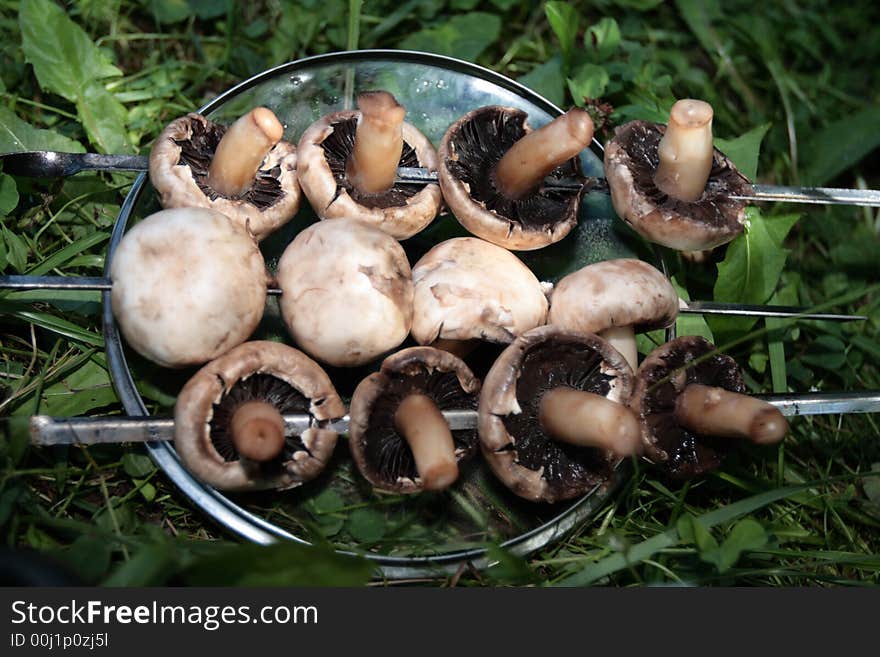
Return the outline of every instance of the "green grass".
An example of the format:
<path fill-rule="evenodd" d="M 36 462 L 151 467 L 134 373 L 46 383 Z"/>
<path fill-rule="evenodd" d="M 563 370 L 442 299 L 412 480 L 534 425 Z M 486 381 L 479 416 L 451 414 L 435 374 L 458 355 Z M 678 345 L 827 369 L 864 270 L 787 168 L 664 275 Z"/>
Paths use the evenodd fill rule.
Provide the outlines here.
<path fill-rule="evenodd" d="M 356 46 L 424 49 L 472 60 L 528 84 L 560 105 L 583 104 L 607 124 L 597 135 L 604 140 L 613 126 L 632 117 L 661 119 L 675 98 L 690 96 L 710 100 L 716 109 L 715 132 L 733 158 L 756 170 L 759 182 L 879 188 L 880 102 L 875 31 L 880 9 L 869 1 L 829 9 L 825 3 L 696 2 L 616 1 L 549 3 L 547 7 L 515 0 L 257 2 L 242 4 L 168 0 L 65 3 L 0 0 L 0 150 L 16 150 L 16 143 L 55 149 L 145 152 L 165 123 L 261 70 L 299 57 Z M 292 544 L 270 549 L 262 567 L 251 566 L 257 547 L 239 544 L 194 508 L 138 449 L 115 446 L 38 449 L 27 446 L 27 417 L 37 412 L 62 416 L 121 414 L 103 357 L 98 294 L 62 292 L 0 293 L 0 527 L 5 544 L 37 548 L 66 561 L 86 582 L 111 584 L 216 583 L 365 583 L 370 567 L 333 556 L 330 542 L 363 544 L 426 539 L 421 529 L 390 523 L 380 504 L 350 508 L 341 500 L 318 496 L 297 516 L 271 498 L 252 503 L 320 543 L 312 553 Z M 522 584 L 875 585 L 880 583 L 880 437 L 876 414 L 797 418 L 783 447 L 742 448 L 711 476 L 682 486 L 665 481 L 641 462 L 630 480 L 570 537 L 524 559 L 491 550 L 501 563 L 485 574 L 464 570 L 442 584 Z M 752 216 L 749 234 L 700 267 L 665 254 L 676 281 L 692 298 L 829 307 L 870 317 L 858 323 L 718 321 L 699 325 L 743 365 L 754 392 L 880 389 L 880 296 L 877 292 L 880 215 L 875 209 L 768 206 Z M 0 273 L 101 275 L 107 241 L 132 175 L 81 175 L 61 182 L 0 177 Z M 167 407 L 176 392 L 143 375 L 144 393 L 154 408 Z M 459 510 L 473 520 L 482 508 L 462 496 Z"/>

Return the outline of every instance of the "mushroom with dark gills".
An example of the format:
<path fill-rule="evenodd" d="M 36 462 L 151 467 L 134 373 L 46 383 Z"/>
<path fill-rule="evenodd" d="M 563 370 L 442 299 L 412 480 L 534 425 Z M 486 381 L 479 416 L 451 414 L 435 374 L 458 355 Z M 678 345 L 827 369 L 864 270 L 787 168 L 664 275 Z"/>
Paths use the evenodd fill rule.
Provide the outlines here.
<path fill-rule="evenodd" d="M 360 94 L 357 100 L 359 111 L 348 110 L 329 113 L 314 123 L 303 133 L 298 146 L 299 159 L 298 170 L 301 185 L 315 212 L 322 219 L 351 218 L 373 225 L 398 239 L 411 237 L 428 225 L 440 210 L 442 196 L 438 184 L 396 184 L 397 167 L 421 167 L 431 171 L 437 171 L 437 154 L 431 142 L 414 126 L 404 121 L 405 109 L 387 91 L 368 91 Z"/>
<path fill-rule="evenodd" d="M 356 464 L 363 475 L 376 489 L 402 493 L 413 493 L 425 490 L 442 490 L 454 483 L 459 473 L 459 462 L 472 456 L 476 451 L 478 441 L 474 429 L 462 430 L 451 428 L 442 414 L 444 410 L 476 410 L 480 383 L 465 364 L 455 356 L 447 352 L 429 347 L 412 347 L 393 354 L 383 361 L 380 371 L 367 376 L 356 388 L 350 405 L 350 448 Z"/>
<path fill-rule="evenodd" d="M 576 497 L 609 480 L 613 466 L 619 457 L 638 453 L 641 447 L 638 422 L 626 405 L 633 387 L 633 372 L 622 355 L 597 335 L 568 332 L 549 325 L 526 332 L 505 349 L 485 378 L 478 411 L 478 428 L 483 455 L 496 475 L 516 494 L 529 500 L 551 502 Z"/>
<path fill-rule="evenodd" d="M 439 146 L 439 180 L 445 202 L 464 227 L 478 237 L 512 250 L 531 250 L 540 248 L 563 239 L 577 223 L 577 214 L 585 180 L 577 155 L 592 142 L 594 124 L 586 110 L 575 108 L 534 132 L 526 121 L 526 113 L 513 107 L 487 106 L 469 112 L 448 128 Z"/>
<path fill-rule="evenodd" d="M 324 426 L 327 421 L 344 416 L 346 408 L 326 373 L 313 361 L 296 349 L 277 342 L 255 341 L 242 344 L 204 366 L 187 383 L 178 395 L 174 415 L 174 446 L 185 466 L 202 481 L 219 489 L 238 491 L 266 489 L 288 489 L 316 477 L 324 468 L 332 455 L 338 434 Z M 313 424 L 298 436 L 285 429 L 283 414 L 311 414 Z"/>
<path fill-rule="evenodd" d="M 716 468 L 720 463 L 724 454 L 734 447 L 738 438 L 758 444 L 771 444 L 781 441 L 787 432 L 788 424 L 781 412 L 773 405 L 745 394 L 746 390 L 740 369 L 733 359 L 716 351 L 715 346 L 697 335 L 678 338 L 658 347 L 644 360 L 637 373 L 635 389 L 629 404 L 639 419 L 645 456 L 673 478 L 690 478 Z"/>
<path fill-rule="evenodd" d="M 745 203 L 730 197 L 752 193 L 750 183 L 726 156 L 713 147 L 711 126 L 713 114 L 711 106 L 702 101 L 683 98 L 672 106 L 668 126 L 642 121 L 632 121 L 617 128 L 613 137 L 605 147 L 604 165 L 614 207 L 618 215 L 647 240 L 681 251 L 702 251 L 727 243 L 742 232 L 745 220 Z"/>
<path fill-rule="evenodd" d="M 150 179 L 160 198 L 163 207 L 205 207 L 219 211 L 249 231 L 257 240 L 261 240 L 291 219 L 299 209 L 301 193 L 296 171 L 297 161 L 296 148 L 282 139 L 283 126 L 273 112 L 265 107 L 256 107 L 227 128 L 193 112 L 171 122 L 158 137 L 151 150 L 149 162 Z"/>
<path fill-rule="evenodd" d="M 265 310 L 268 276 L 263 258 L 256 244 L 245 229 L 217 211 L 204 208 L 175 208 L 154 213 L 138 223 L 124 235 L 112 258 L 109 271 L 112 287 L 110 298 L 113 314 L 128 344 L 145 357 L 165 367 L 181 367 L 205 363 L 246 340 L 256 328 Z"/>
<path fill-rule="evenodd" d="M 279 260 L 276 277 L 282 292 L 280 303 L 283 319 L 298 346 L 315 358 L 331 365 L 349 367 L 363 364 L 398 346 L 409 335 L 412 319 L 413 287 L 411 270 L 403 248 L 393 237 L 373 226 L 349 219 L 316 222 L 297 235 L 287 247 Z"/>
<path fill-rule="evenodd" d="M 472 341 L 487 341 L 506 344 L 525 331 L 545 323 L 549 305 L 546 295 L 552 285 L 541 283 L 529 269 L 512 253 L 489 242 L 472 237 L 450 239 L 434 246 L 413 267 L 414 294 L 412 336 L 418 344 L 432 344 L 446 348 L 457 348 Z"/>
<path fill-rule="evenodd" d="M 679 298 L 673 286 L 661 272 L 646 262 L 635 259 L 615 259 L 591 264 L 566 276 L 556 284 L 552 294 L 548 323 L 570 331 L 598 333 L 624 355 L 633 370 L 637 368 L 637 347 L 634 331 L 646 331 L 669 326 L 676 320 L 679 308 Z"/>

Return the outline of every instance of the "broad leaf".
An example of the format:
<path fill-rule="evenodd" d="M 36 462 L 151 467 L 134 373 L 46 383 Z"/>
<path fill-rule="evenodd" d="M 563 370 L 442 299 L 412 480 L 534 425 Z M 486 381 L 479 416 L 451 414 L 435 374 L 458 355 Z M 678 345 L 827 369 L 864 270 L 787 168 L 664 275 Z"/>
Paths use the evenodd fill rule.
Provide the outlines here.
<path fill-rule="evenodd" d="M 386 520 L 383 514 L 373 509 L 367 508 L 362 508 L 354 511 L 350 514 L 346 522 L 346 529 L 353 539 L 359 542 L 366 543 L 374 543 L 383 537 L 386 531 Z"/>
<path fill-rule="evenodd" d="M 715 146 L 732 160 L 741 173 L 751 180 L 755 180 L 757 176 L 757 168 L 761 142 L 770 127 L 769 123 L 758 126 L 734 139 L 729 140 L 719 139 L 714 140 Z"/>
<path fill-rule="evenodd" d="M 22 0 L 19 11 L 19 20 L 22 36 L 22 48 L 28 62 L 32 64 L 41 88 L 58 94 L 73 102 L 79 101 L 86 86 L 93 81 L 123 75 L 94 44 L 84 30 L 71 20 L 57 3 L 47 0 Z"/>
<path fill-rule="evenodd" d="M 596 61 L 603 61 L 609 57 L 620 45 L 622 37 L 618 23 L 614 18 L 608 17 L 604 17 L 598 22 L 590 27 L 587 31 L 584 38 L 584 44 L 587 50 L 594 52 Z"/>
<path fill-rule="evenodd" d="M 98 82 L 92 82 L 84 88 L 82 97 L 77 103 L 77 108 L 83 125 L 92 141 L 100 151 L 110 153 L 122 153 L 131 149 L 125 129 L 127 114 L 125 107 L 109 92 Z"/>
<path fill-rule="evenodd" d="M 546 3 L 545 11 L 549 24 L 559 40 L 564 60 L 568 61 L 572 53 L 579 26 L 579 16 L 576 9 L 566 2 L 551 1 Z"/>
<path fill-rule="evenodd" d="M 7 215 L 17 206 L 19 199 L 19 195 L 15 181 L 11 176 L 4 174 L 0 174 L 0 215 Z"/>
<path fill-rule="evenodd" d="M 714 337 L 711 330 L 702 314 L 690 314 L 680 313 L 676 320 L 676 335 L 688 335 L 701 336 L 714 343 Z M 673 277 L 671 281 L 680 298 L 690 302 L 690 297 L 688 291 Z"/>
<path fill-rule="evenodd" d="M 605 69 L 601 66 L 594 64 L 587 63 L 577 68 L 572 78 L 568 78 L 568 85 L 572 96 L 578 104 L 582 103 L 584 99 L 597 99 L 603 96 L 610 79 L 609 75 Z"/>
<path fill-rule="evenodd" d="M 51 130 L 35 128 L 15 115 L 10 109 L 0 105 L 0 152 L 17 152 L 35 150 L 43 150 L 69 152 L 84 152 L 85 148 L 78 142 L 57 133 Z"/>
<path fill-rule="evenodd" d="M 798 214 L 782 215 L 766 218 L 755 208 L 748 208 L 747 213 L 747 222 L 744 232 L 729 245 L 725 258 L 718 266 L 718 276 L 714 289 L 715 301 L 754 304 L 763 304 L 770 298 L 777 286 L 789 252 L 782 247 L 783 240 L 798 218 Z M 708 322 L 714 333 L 746 332 L 758 320 L 748 317 L 712 317 Z"/>
<path fill-rule="evenodd" d="M 400 44 L 402 49 L 422 50 L 455 57 L 474 62 L 485 49 L 498 39 L 501 29 L 501 20 L 497 15 L 480 12 L 472 12 L 455 16 L 442 25 L 421 30 L 405 38 Z"/>
<path fill-rule="evenodd" d="M 562 65 L 560 57 L 553 57 L 518 79 L 520 83 L 531 89 L 554 104 L 561 107 L 565 104 L 566 80 L 562 70 Z"/>
<path fill-rule="evenodd" d="M 743 552 L 758 549 L 766 545 L 768 538 L 766 532 L 760 523 L 750 518 L 744 518 L 737 523 L 719 547 L 713 550 L 707 550 L 701 553 L 701 559 L 714 564 L 720 573 L 724 573 L 736 564 Z"/>

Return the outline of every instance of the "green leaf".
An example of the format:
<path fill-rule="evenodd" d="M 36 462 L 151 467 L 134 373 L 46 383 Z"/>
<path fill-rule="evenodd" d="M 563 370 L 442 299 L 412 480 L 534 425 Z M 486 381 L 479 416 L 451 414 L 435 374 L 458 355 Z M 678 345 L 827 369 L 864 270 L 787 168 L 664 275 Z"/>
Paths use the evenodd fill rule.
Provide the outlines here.
<path fill-rule="evenodd" d="M 693 516 L 689 514 L 685 514 L 678 519 L 676 526 L 679 536 L 682 542 L 695 544 L 700 552 L 714 550 L 718 548 L 718 543 L 705 526 Z"/>
<path fill-rule="evenodd" d="M 41 88 L 58 94 L 73 102 L 81 101 L 86 86 L 95 80 L 122 75 L 121 71 L 111 63 L 101 50 L 96 47 L 84 30 L 71 20 L 60 6 L 50 0 L 22 0 L 19 10 L 19 20 L 22 37 L 22 49 L 28 62 L 32 64 Z"/>
<path fill-rule="evenodd" d="M 215 19 L 226 15 L 232 7 L 234 1 L 230 0 L 188 0 L 187 4 L 194 14 L 196 14 L 200 19 L 207 20 Z"/>
<path fill-rule="evenodd" d="M 663 0 L 614 0 L 614 4 L 624 8 L 629 8 L 641 11 L 647 11 L 653 9 L 663 2 Z"/>
<path fill-rule="evenodd" d="M 876 130 L 880 122 L 880 108 L 875 104 L 832 123 L 812 135 L 803 146 L 801 161 L 809 164 L 802 172 L 802 183 L 810 185 L 825 185 L 841 173 L 855 165 L 864 157 L 880 145 L 880 130 Z"/>
<path fill-rule="evenodd" d="M 71 152 L 84 152 L 85 148 L 78 142 L 57 133 L 51 130 L 35 128 L 19 118 L 8 107 L 0 106 L 0 152 L 17 152 L 35 150 L 41 150 Z"/>
<path fill-rule="evenodd" d="M 5 258 L 8 264 L 19 273 L 23 272 L 27 265 L 27 261 L 30 251 L 29 247 L 22 237 L 7 229 L 5 225 L 1 225 L 0 229 L 5 247 Z"/>
<path fill-rule="evenodd" d="M 494 583 L 513 586 L 521 586 L 535 584 L 541 581 L 541 576 L 530 567 L 527 559 L 519 555 L 515 555 L 496 544 L 492 544 L 487 547 L 487 557 L 492 564 L 487 573 Z"/>
<path fill-rule="evenodd" d="M 382 538 L 386 531 L 386 521 L 384 516 L 376 510 L 367 508 L 354 510 L 347 519 L 346 526 L 348 532 L 354 540 L 365 543 L 374 543 Z"/>
<path fill-rule="evenodd" d="M 117 403 L 117 398 L 111 384 L 107 370 L 93 360 L 89 360 L 65 379 L 45 388 L 42 393 L 40 412 L 57 417 L 65 417 L 83 415 L 95 409 L 104 407 Z"/>
<path fill-rule="evenodd" d="M 145 5 L 156 22 L 163 24 L 170 24 L 182 21 L 188 17 L 191 11 L 189 3 L 185 0 L 142 0 L 141 4 Z"/>
<path fill-rule="evenodd" d="M 832 372 L 836 371 L 846 363 L 846 344 L 840 339 L 830 335 L 821 335 L 812 342 L 800 359 L 808 365 L 819 367 Z"/>
<path fill-rule="evenodd" d="M 561 59 L 557 56 L 537 66 L 527 74 L 517 79 L 520 83 L 531 89 L 557 106 L 565 105 L 566 80 L 563 74 Z"/>
<path fill-rule="evenodd" d="M 763 304 L 770 298 L 777 286 L 789 252 L 782 247 L 783 240 L 800 215 L 794 214 L 764 218 L 756 208 L 747 208 L 747 222 L 744 232 L 729 245 L 725 258 L 718 266 L 718 275 L 714 288 L 714 297 L 716 301 L 753 304 Z M 748 317 L 711 317 L 708 324 L 715 333 L 747 331 L 758 320 Z"/>
<path fill-rule="evenodd" d="M 126 473 L 133 478 L 143 478 L 155 471 L 155 466 L 150 458 L 146 455 L 134 453 L 127 453 L 122 457 L 121 462 Z"/>
<path fill-rule="evenodd" d="M 572 78 L 568 78 L 568 85 L 572 96 L 576 102 L 580 103 L 585 99 L 596 99 L 601 97 L 604 93 L 610 79 L 608 72 L 601 66 L 594 64 L 586 63 L 577 68 Z"/>
<path fill-rule="evenodd" d="M 736 564 L 743 552 L 760 549 L 766 545 L 768 539 L 767 534 L 762 525 L 752 518 L 744 518 L 737 523 L 716 551 L 708 551 L 700 556 L 706 561 L 715 564 L 720 574 L 724 573 Z"/>
<path fill-rule="evenodd" d="M 422 50 L 455 57 L 466 60 L 473 61 L 500 36 L 501 26 L 501 19 L 496 15 L 480 12 L 469 12 L 471 13 L 457 15 L 441 25 L 421 30 L 405 38 L 400 44 L 402 49 Z"/>
<path fill-rule="evenodd" d="M 88 584 L 95 584 L 104 576 L 110 566 L 113 547 L 112 543 L 102 536 L 100 537 L 88 534 L 83 534 L 74 541 L 68 549 L 52 552 L 54 556 L 71 571 Z"/>
<path fill-rule="evenodd" d="M 766 123 L 755 128 L 732 140 L 716 139 L 714 141 L 716 147 L 723 153 L 729 157 L 744 176 L 753 181 L 757 176 L 757 168 L 761 142 L 772 124 Z"/>
<path fill-rule="evenodd" d="M 28 322 L 57 334 L 92 346 L 103 347 L 104 343 L 101 336 L 86 330 L 71 322 L 47 313 L 24 310 L 8 310 L 9 305 L 0 301 L 0 312 L 8 312 L 9 315 L 26 322 Z"/>
<path fill-rule="evenodd" d="M 863 489 L 867 498 L 871 503 L 880 507 L 880 476 L 867 477 L 863 484 Z M 880 462 L 871 464 L 871 472 L 880 473 Z M 0 525 L 2 525 L 2 520 L 0 520 Z"/>
<path fill-rule="evenodd" d="M 550 1 L 545 4 L 545 13 L 552 29 L 559 41 L 564 60 L 568 62 L 573 50 L 579 27 L 579 15 L 576 9 L 566 2 Z"/>
<path fill-rule="evenodd" d="M 280 587 L 303 586 L 359 586 L 368 582 L 374 570 L 373 564 L 363 558 L 340 555 L 329 548 L 308 546 L 287 541 L 268 546 L 250 545 L 224 546 L 211 555 L 200 559 L 182 574 L 187 585 L 204 586 L 265 586 Z"/>
<path fill-rule="evenodd" d="M 169 577 L 176 573 L 180 567 L 180 553 L 174 550 L 172 544 L 159 543 L 142 546 L 129 560 L 121 563 L 101 585 L 110 587 L 119 586 L 155 586 L 165 584 Z"/>
<path fill-rule="evenodd" d="M 595 52 L 595 57 L 597 61 L 604 61 L 620 46 L 621 40 L 621 32 L 618 23 L 614 18 L 608 17 L 604 17 L 597 23 L 593 25 L 588 29 L 584 39 L 584 44 L 587 49 Z"/>
<path fill-rule="evenodd" d="M 19 200 L 19 196 L 16 184 L 14 178 L 8 175 L 0 173 L 0 215 L 6 215 L 13 211 L 18 204 Z"/>
<path fill-rule="evenodd" d="M 83 125 L 92 143 L 101 151 L 108 153 L 122 153 L 131 150 L 126 130 L 127 114 L 125 107 L 99 82 L 92 82 L 85 87 L 81 98 L 77 103 L 77 109 Z"/>

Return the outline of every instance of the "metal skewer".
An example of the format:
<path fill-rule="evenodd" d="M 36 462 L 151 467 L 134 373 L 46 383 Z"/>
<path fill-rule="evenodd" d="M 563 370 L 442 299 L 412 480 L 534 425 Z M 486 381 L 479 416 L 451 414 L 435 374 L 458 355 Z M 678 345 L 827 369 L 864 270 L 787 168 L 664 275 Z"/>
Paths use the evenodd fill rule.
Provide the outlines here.
<path fill-rule="evenodd" d="M 789 306 L 771 306 L 701 301 L 683 302 L 679 312 L 685 314 L 710 314 L 767 317 L 791 317 L 812 320 L 841 321 L 866 320 L 867 316 L 830 313 L 815 313 L 806 308 Z M 113 286 L 109 279 L 100 277 L 11 275 L 0 277 L 0 289 L 8 289 L 17 291 L 50 289 L 63 290 L 80 290 L 109 291 Z M 271 295 L 280 295 L 282 290 L 270 287 L 267 291 Z"/>
<path fill-rule="evenodd" d="M 174 423 L 172 418 L 137 417 L 111 417 L 93 418 L 83 417 L 61 418 L 39 415 L 31 418 L 30 426 L 31 442 L 36 445 L 48 446 L 53 445 L 117 443 L 134 443 L 172 440 Z M 880 412 L 880 391 L 817 393 L 795 393 L 757 396 L 778 408 L 786 416 Z M 477 412 L 473 410 L 448 410 L 442 412 L 452 430 L 474 430 L 477 425 Z M 313 424 L 313 418 L 307 414 L 284 415 L 286 430 L 289 435 L 299 435 Z M 322 425 L 339 433 L 347 433 L 349 428 L 348 415 Z"/>
<path fill-rule="evenodd" d="M 148 157 L 129 155 L 106 155 L 90 153 L 69 153 L 49 151 L 30 151 L 0 154 L 4 173 L 30 177 L 66 177 L 82 171 L 106 171 L 119 170 L 144 172 L 148 170 Z M 880 207 L 880 190 L 868 190 L 814 187 L 793 187 L 753 184 L 753 194 L 733 196 L 734 199 L 748 201 L 823 204 L 837 204 L 867 207 Z M 397 183 L 410 184 L 425 184 L 438 182 L 437 174 L 419 167 L 400 167 L 398 171 Z M 596 186 L 598 179 L 592 178 L 587 184 L 607 193 L 607 187 L 602 185 Z"/>

